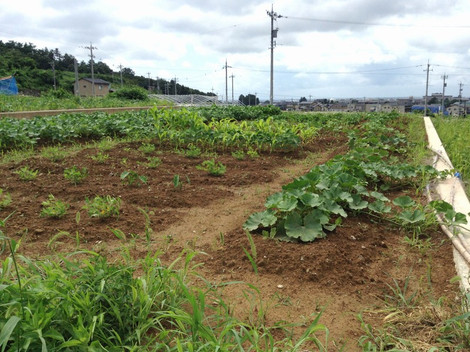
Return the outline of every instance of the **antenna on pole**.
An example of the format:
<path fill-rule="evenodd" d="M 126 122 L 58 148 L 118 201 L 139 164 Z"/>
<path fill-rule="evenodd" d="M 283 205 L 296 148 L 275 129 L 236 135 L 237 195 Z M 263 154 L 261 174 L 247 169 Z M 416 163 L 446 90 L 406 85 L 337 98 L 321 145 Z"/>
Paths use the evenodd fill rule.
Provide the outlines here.
<path fill-rule="evenodd" d="M 274 60 L 273 58 L 274 48 L 276 45 L 276 43 L 274 39 L 277 38 L 278 28 L 274 28 L 274 21 L 277 21 L 278 18 L 282 18 L 283 16 L 274 12 L 273 8 L 273 4 L 271 10 L 271 12 L 267 11 L 268 16 L 270 16 L 271 20 L 271 28 L 270 49 L 271 53 L 270 64 L 270 103 L 272 106 L 273 102 L 273 64 Z"/>

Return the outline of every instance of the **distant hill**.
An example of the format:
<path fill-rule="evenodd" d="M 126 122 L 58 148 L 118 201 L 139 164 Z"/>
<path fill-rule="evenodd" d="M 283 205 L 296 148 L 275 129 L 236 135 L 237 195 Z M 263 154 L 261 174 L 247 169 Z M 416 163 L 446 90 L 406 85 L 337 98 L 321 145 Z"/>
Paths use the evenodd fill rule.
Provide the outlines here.
<path fill-rule="evenodd" d="M 62 54 L 58 48 L 52 49 L 37 49 L 33 43 L 21 43 L 13 41 L 4 42 L 0 40 L 0 77 L 12 75 L 16 78 L 20 93 L 35 95 L 39 95 L 54 88 L 54 72 L 55 70 L 56 87 L 72 92 L 75 80 L 74 63 L 75 57 L 66 53 Z M 100 78 L 112 83 L 112 88 L 119 88 L 121 84 L 121 71 L 115 72 L 105 63 L 100 61 L 94 61 L 94 72 L 95 78 Z M 143 76 L 137 76 L 131 68 L 123 67 L 122 72 L 122 80 L 124 86 L 135 85 L 148 89 L 149 79 Z M 153 92 L 163 94 L 167 93 L 174 94 L 175 90 L 175 80 L 168 81 L 163 79 L 150 79 L 150 84 Z M 176 83 L 176 93 L 183 95 L 189 94 L 214 95 L 213 93 L 206 93 Z M 79 78 L 91 77 L 90 62 L 81 61 L 77 62 Z"/>

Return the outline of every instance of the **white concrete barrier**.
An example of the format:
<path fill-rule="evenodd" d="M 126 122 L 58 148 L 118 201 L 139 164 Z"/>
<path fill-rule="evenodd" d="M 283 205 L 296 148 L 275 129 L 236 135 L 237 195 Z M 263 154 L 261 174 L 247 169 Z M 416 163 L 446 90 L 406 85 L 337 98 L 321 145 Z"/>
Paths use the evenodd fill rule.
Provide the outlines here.
<path fill-rule="evenodd" d="M 469 247 L 470 249 L 470 215 L 470 203 L 466 195 L 464 186 L 458 174 L 450 175 L 445 179 L 437 181 L 433 188 L 433 192 L 439 198 L 451 204 L 456 211 L 467 215 L 468 224 L 457 228 L 449 228 L 442 226 L 444 231 L 450 236 L 454 246 L 454 260 L 457 272 L 461 279 L 461 284 L 463 289 L 468 292 L 470 291 L 470 272 L 469 268 L 470 256 Z M 430 118 L 426 116 L 424 120 L 426 130 L 430 149 L 435 153 L 434 166 L 438 171 L 454 170 L 452 163 L 448 156 L 435 128 Z"/>

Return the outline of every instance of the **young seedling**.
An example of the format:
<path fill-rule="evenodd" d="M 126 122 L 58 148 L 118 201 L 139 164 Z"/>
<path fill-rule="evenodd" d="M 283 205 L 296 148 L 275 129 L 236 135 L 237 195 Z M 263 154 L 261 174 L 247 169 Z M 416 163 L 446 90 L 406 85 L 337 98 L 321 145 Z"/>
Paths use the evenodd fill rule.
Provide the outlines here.
<path fill-rule="evenodd" d="M 114 216 L 118 217 L 120 209 L 121 203 L 121 199 L 109 196 L 97 196 L 91 200 L 87 198 L 85 200 L 86 203 L 83 209 L 87 210 L 90 217 L 103 218 Z"/>
<path fill-rule="evenodd" d="M 33 170 L 28 167 L 29 166 L 25 166 L 15 172 L 19 177 L 21 180 L 26 181 L 30 181 L 36 179 L 36 178 L 38 174 L 38 170 Z"/>
<path fill-rule="evenodd" d="M 73 168 L 68 168 L 64 170 L 64 178 L 76 185 L 82 182 L 88 175 L 88 171 L 85 167 L 80 169 L 76 166 L 71 167 Z"/>
<path fill-rule="evenodd" d="M 50 194 L 48 198 L 48 200 L 42 202 L 42 207 L 41 214 L 40 212 L 41 217 L 60 218 L 62 218 L 66 213 L 69 207 L 69 205 L 57 199 L 51 194 Z"/>
<path fill-rule="evenodd" d="M 217 162 L 216 163 L 214 159 L 209 160 L 206 160 L 201 164 L 195 167 L 199 170 L 207 171 L 210 175 L 215 176 L 220 176 L 224 175 L 226 171 L 226 167 L 221 162 Z"/>
<path fill-rule="evenodd" d="M 67 153 L 59 148 L 60 147 L 55 146 L 51 146 L 53 147 L 48 147 L 43 149 L 41 153 L 42 156 L 47 158 L 54 162 L 56 162 L 64 159 Z"/>
<path fill-rule="evenodd" d="M 120 178 L 123 183 L 128 185 L 131 186 L 139 186 L 147 183 L 147 178 L 144 176 L 139 175 L 139 174 L 134 171 L 125 171 L 121 173 Z"/>
<path fill-rule="evenodd" d="M 233 157 L 238 160 L 244 160 L 245 158 L 245 154 L 243 150 L 236 150 L 238 151 L 234 151 L 231 153 L 232 157 Z"/>
<path fill-rule="evenodd" d="M 105 163 L 109 158 L 109 155 L 107 154 L 105 154 L 100 151 L 95 155 L 91 156 L 91 159 L 101 164 Z"/>
<path fill-rule="evenodd" d="M 149 154 L 155 151 L 156 149 L 155 145 L 150 143 L 144 143 L 137 149 L 140 151 L 145 154 Z"/>
<path fill-rule="evenodd" d="M 160 158 L 156 157 L 148 157 L 147 160 L 146 166 L 153 169 L 153 168 L 157 168 L 162 162 L 162 160 Z"/>
<path fill-rule="evenodd" d="M 180 177 L 177 173 L 175 176 L 174 174 L 173 180 L 173 184 L 175 189 L 181 190 L 182 188 L 182 183 L 180 179 Z"/>
<path fill-rule="evenodd" d="M 259 157 L 260 155 L 259 154 L 256 150 L 250 148 L 247 152 L 247 155 L 252 159 L 260 158 Z"/>
<path fill-rule="evenodd" d="M 4 193 L 3 189 L 0 188 L 0 209 L 2 209 L 10 205 L 12 201 L 12 199 L 10 193 L 6 192 Z"/>
<path fill-rule="evenodd" d="M 188 149 L 184 152 L 185 156 L 189 158 L 198 158 L 200 157 L 202 153 L 200 149 L 196 146 L 192 145 L 189 145 Z"/>

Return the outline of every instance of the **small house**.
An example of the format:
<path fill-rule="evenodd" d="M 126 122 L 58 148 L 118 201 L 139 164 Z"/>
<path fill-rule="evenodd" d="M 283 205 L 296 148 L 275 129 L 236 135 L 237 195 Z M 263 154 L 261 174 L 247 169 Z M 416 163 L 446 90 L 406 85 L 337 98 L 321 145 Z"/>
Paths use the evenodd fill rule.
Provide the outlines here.
<path fill-rule="evenodd" d="M 110 90 L 111 83 L 107 81 L 97 78 L 93 79 L 89 78 L 80 78 L 78 83 L 75 87 L 75 94 L 81 96 L 79 97 L 105 96 L 109 94 Z"/>

